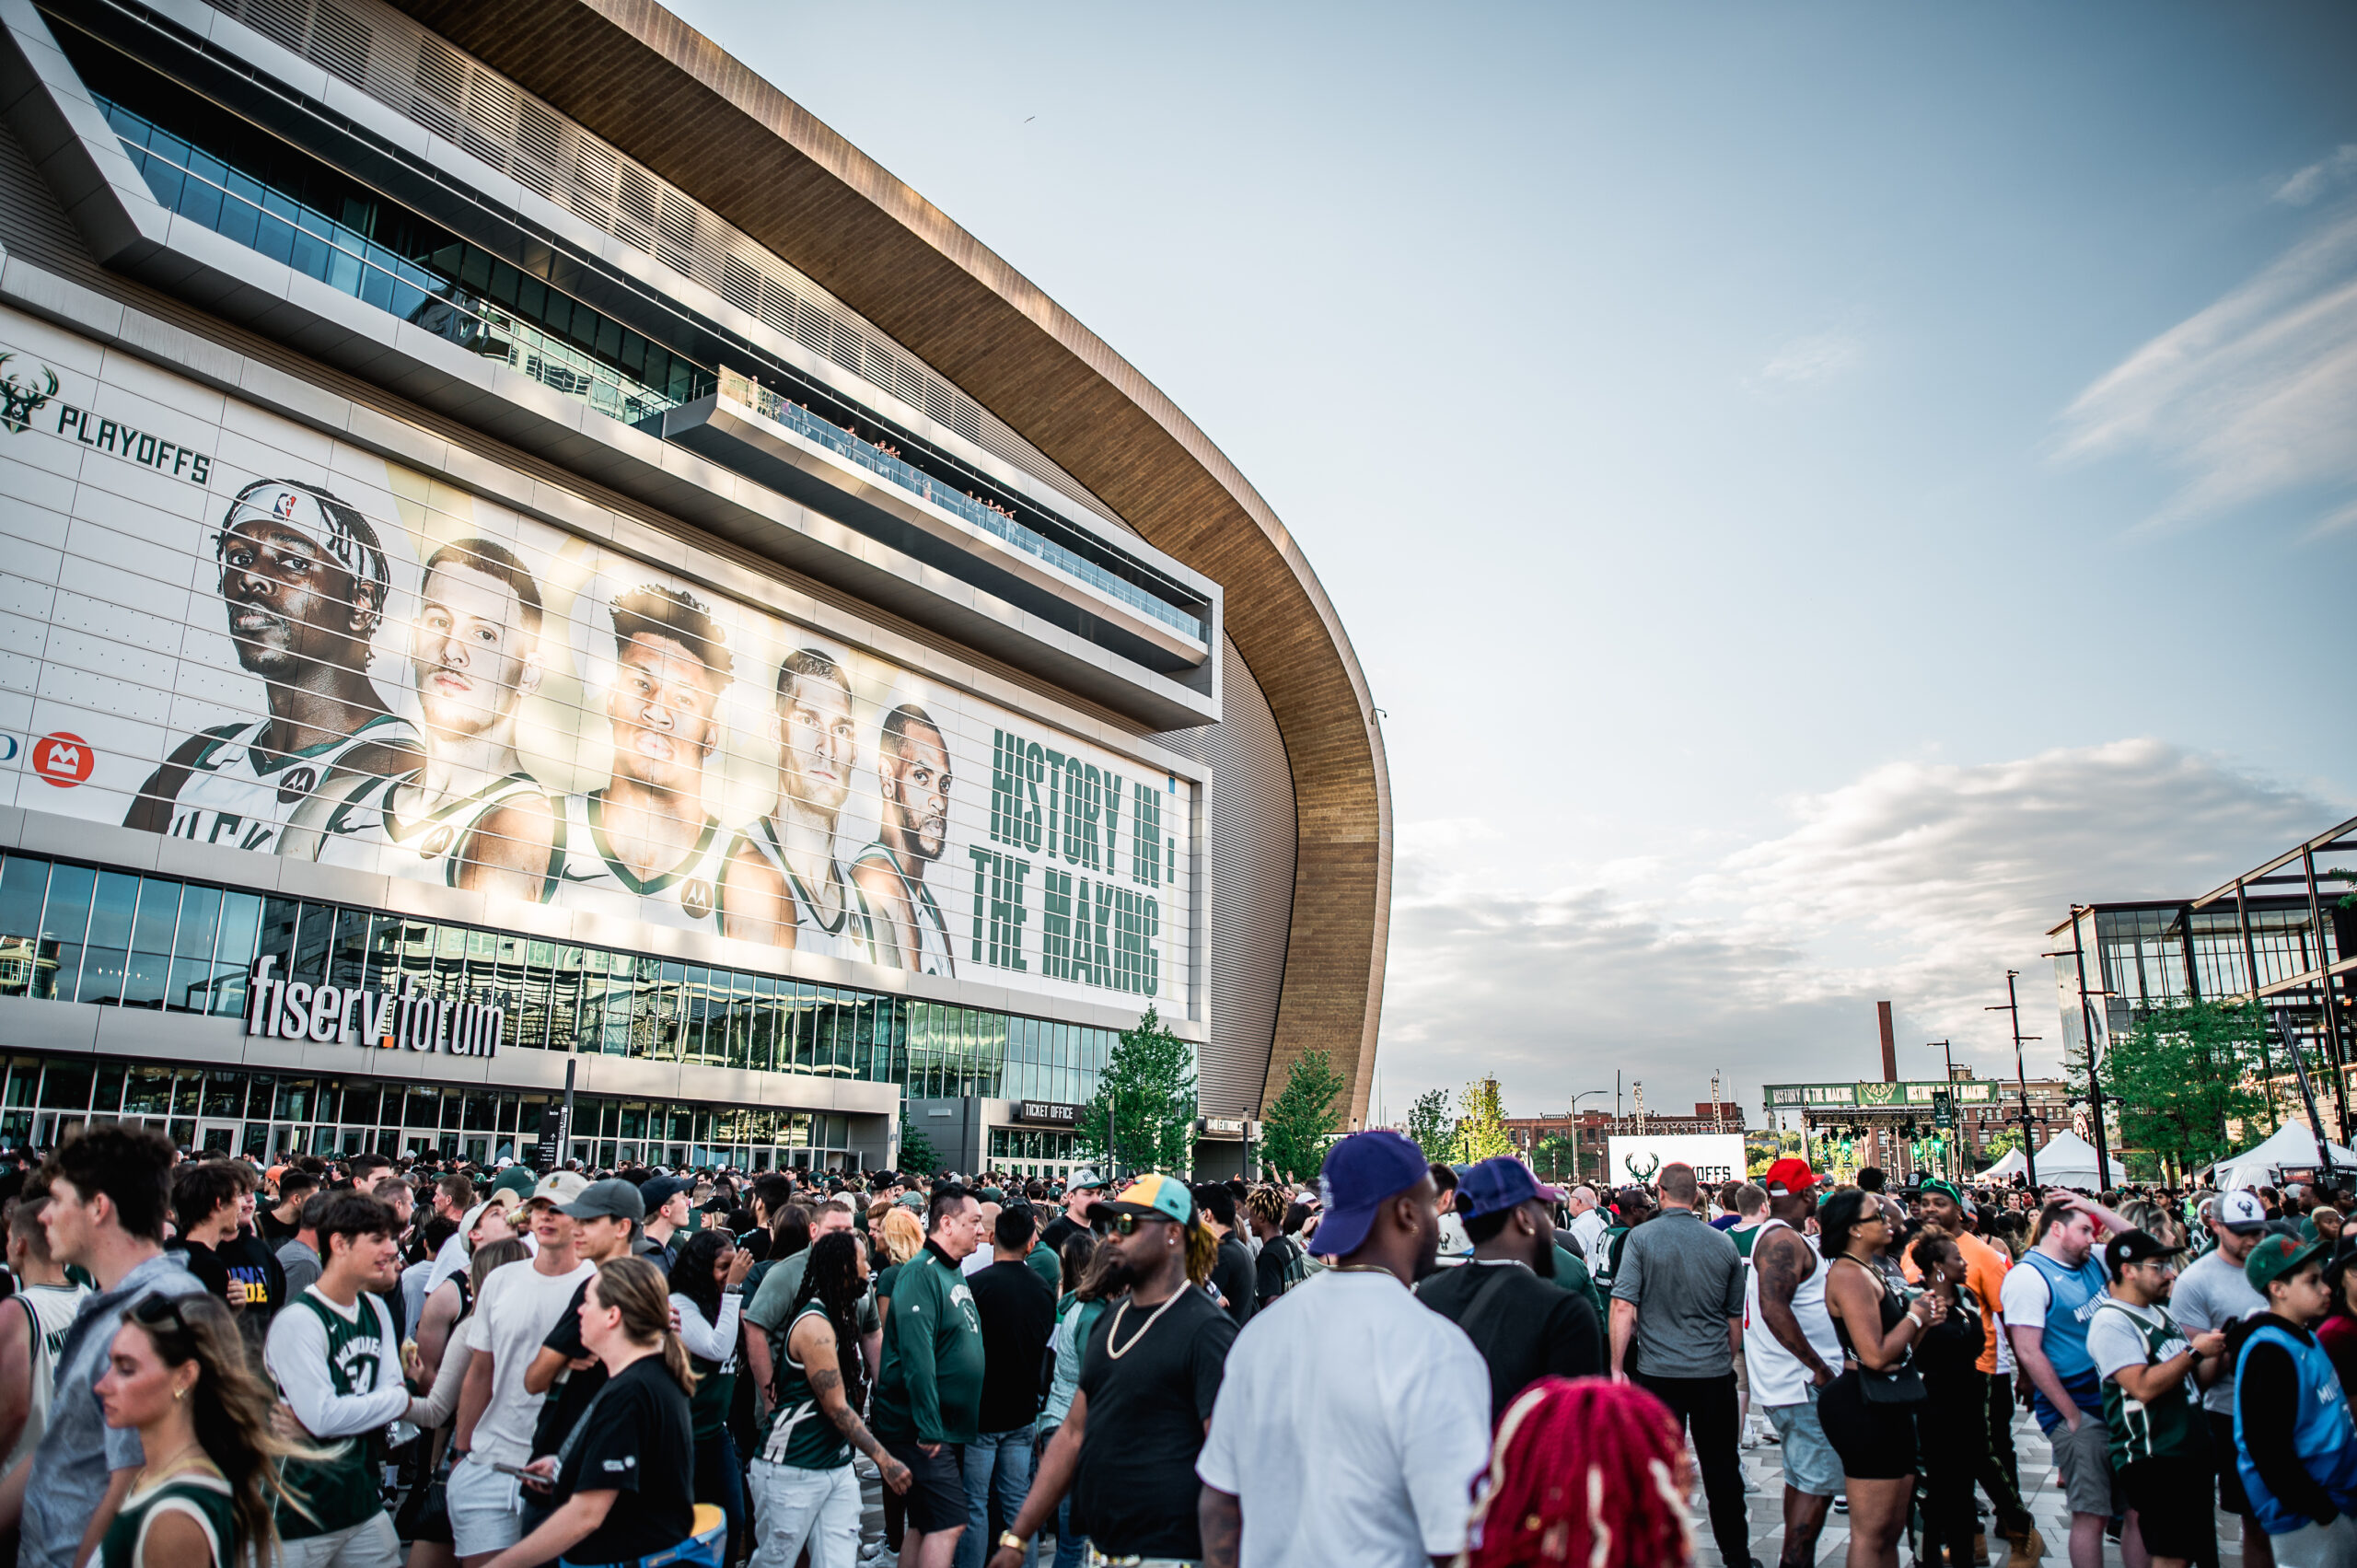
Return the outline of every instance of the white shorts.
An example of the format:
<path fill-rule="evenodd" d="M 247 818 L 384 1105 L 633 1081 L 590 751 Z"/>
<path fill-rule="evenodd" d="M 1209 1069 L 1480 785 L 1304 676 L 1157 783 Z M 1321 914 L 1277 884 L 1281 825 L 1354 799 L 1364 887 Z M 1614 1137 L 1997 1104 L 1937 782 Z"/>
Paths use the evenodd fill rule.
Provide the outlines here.
<path fill-rule="evenodd" d="M 282 1540 L 281 1568 L 401 1568 L 401 1546 L 389 1516 L 381 1511 L 368 1520 L 350 1527 L 298 1539 Z"/>
<path fill-rule="evenodd" d="M 750 1568 L 792 1568 L 805 1545 L 808 1548 L 810 1568 L 857 1568 L 863 1504 L 861 1491 L 853 1465 L 825 1470 L 801 1469 L 756 1458 L 749 1468 L 755 1547 Z"/>
<path fill-rule="evenodd" d="M 491 1468 L 489 1464 L 470 1455 L 452 1470 L 447 1487 L 447 1509 L 452 1531 L 454 1553 L 462 1558 L 503 1551 L 522 1538 L 520 1482 Z"/>

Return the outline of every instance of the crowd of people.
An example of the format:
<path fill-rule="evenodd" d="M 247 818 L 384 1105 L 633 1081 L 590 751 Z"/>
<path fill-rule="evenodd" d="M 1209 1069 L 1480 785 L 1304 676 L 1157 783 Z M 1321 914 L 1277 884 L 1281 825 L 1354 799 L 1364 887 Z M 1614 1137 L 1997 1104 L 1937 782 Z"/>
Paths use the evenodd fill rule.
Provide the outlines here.
<path fill-rule="evenodd" d="M 2357 1437 L 2342 1377 L 2357 1375 L 2357 1230 L 2340 1244 L 2346 1191 L 2077 1193 L 1825 1179 L 1795 1158 L 1714 1189 L 1671 1163 L 1648 1189 L 1556 1191 L 1511 1156 L 1452 1167 L 1382 1129 L 1338 1140 L 1314 1184 L 869 1172 L 480 1169 L 436 1160 L 189 1157 L 151 1130 L 94 1124 L 39 1162 L 0 1160 L 10 1301 L 0 1301 L 0 1547 L 31 1568 L 1037 1568 L 1037 1564 L 1675 1565 L 1695 1560 L 1699 1512 L 1725 1564 L 1754 1563 L 1745 1447 L 1781 1447 L 1781 1564 L 1814 1564 L 1831 1513 L 1846 1513 L 1851 1566 L 1980 1564 L 1992 1538 L 2024 1568 L 2049 1551 L 2025 1503 L 2013 1434 L 2018 1403 L 2047 1435 L 2068 1507 L 2071 1568 L 2096 1568 L 2109 1537 L 2131 1567 L 2217 1562 L 2214 1504 L 2239 1520 L 2247 1564 L 2357 1565 Z"/>

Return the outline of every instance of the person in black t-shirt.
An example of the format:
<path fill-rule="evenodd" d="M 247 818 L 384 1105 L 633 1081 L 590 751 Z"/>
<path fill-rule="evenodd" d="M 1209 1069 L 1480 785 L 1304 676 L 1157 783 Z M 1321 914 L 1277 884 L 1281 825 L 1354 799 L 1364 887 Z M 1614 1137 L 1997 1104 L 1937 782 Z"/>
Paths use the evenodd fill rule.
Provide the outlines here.
<path fill-rule="evenodd" d="M 1009 1202 L 994 1220 L 993 1263 L 967 1278 L 981 1325 L 985 1360 L 976 1439 L 966 1446 L 963 1459 L 970 1532 L 978 1542 L 987 1538 L 989 1516 L 994 1503 L 1002 1519 L 1013 1519 L 1029 1486 L 1034 1469 L 1033 1426 L 1041 1407 L 1041 1371 L 1048 1342 L 1055 1324 L 1056 1292 L 1027 1260 L 1036 1223 L 1028 1203 Z"/>
<path fill-rule="evenodd" d="M 587 1563 L 626 1563 L 680 1546 L 693 1534 L 693 1449 L 689 1353 L 669 1326 L 669 1301 L 663 1276 L 645 1260 L 623 1258 L 608 1261 L 586 1285 L 576 1315 L 581 1339 L 608 1376 L 588 1419 L 579 1423 L 555 1454 L 536 1458 L 527 1469 L 545 1481 L 551 1512 L 526 1538 L 493 1557 L 487 1568 L 528 1568 L 563 1557 Z"/>
<path fill-rule="evenodd" d="M 1306 1250 L 1283 1229 L 1289 1205 L 1287 1194 L 1272 1188 L 1256 1189 L 1245 1201 L 1246 1222 L 1261 1247 L 1254 1263 L 1256 1310 L 1264 1309 L 1307 1277 Z"/>
<path fill-rule="evenodd" d="M 1045 1227 L 1041 1236 L 1041 1244 L 1061 1259 L 1064 1243 L 1074 1235 L 1090 1230 L 1086 1216 L 1088 1206 L 1102 1198 L 1107 1183 L 1094 1169 L 1084 1167 L 1074 1173 L 1063 1194 L 1063 1212 Z"/>
<path fill-rule="evenodd" d="M 245 1229 L 259 1184 L 257 1174 L 240 1159 L 216 1158 L 184 1163 L 174 1171 L 170 1194 L 178 1245 L 187 1251 L 187 1267 L 215 1297 L 228 1305 L 250 1348 L 259 1355 L 272 1318 L 286 1298 L 286 1275 L 272 1249 Z"/>
<path fill-rule="evenodd" d="M 1487 1363 L 1492 1379 L 1493 1422 L 1527 1386 L 1549 1374 L 1573 1378 L 1600 1375 L 1606 1368 L 1605 1344 L 1596 1312 L 1586 1292 L 1564 1289 L 1553 1283 L 1556 1261 L 1552 1212 L 1561 1193 L 1538 1182 L 1527 1166 L 1514 1156 L 1497 1156 L 1470 1166 L 1462 1177 L 1457 1201 L 1474 1252 L 1469 1262 L 1437 1272 L 1416 1286 L 1420 1301 L 1463 1330 Z"/>
<path fill-rule="evenodd" d="M 1233 1191 L 1224 1184 L 1198 1185 L 1192 1192 L 1198 1216 L 1219 1238 L 1210 1283 L 1231 1318 L 1240 1329 L 1248 1320 L 1259 1305 L 1254 1262 L 1250 1249 L 1235 1232 L 1237 1202 Z"/>
<path fill-rule="evenodd" d="M 1203 1554 L 1196 1508 L 1202 1489 L 1194 1471 L 1237 1327 L 1201 1286 L 1210 1276 L 1217 1241 L 1198 1218 L 1188 1187 L 1169 1177 L 1147 1175 L 1110 1202 L 1093 1204 L 1088 1217 L 1110 1225 L 1098 1256 L 1110 1255 L 1105 1287 L 1129 1293 L 1098 1318 L 1084 1353 L 1079 1388 L 1018 1515 L 1001 1539 L 988 1568 L 1021 1568 L 1028 1545 L 1069 1490 L 1074 1497 L 1073 1524 L 1102 1556 L 1201 1560 Z"/>
<path fill-rule="evenodd" d="M 593 1281 L 586 1281 L 549 1332 L 524 1377 L 527 1392 L 548 1394 L 535 1426 L 533 1451 L 536 1455 L 554 1454 L 569 1437 L 607 1382 L 607 1367 L 584 1341 L 581 1310 Z M 577 1221 L 577 1253 L 583 1260 L 603 1264 L 630 1255 L 644 1212 L 637 1189 L 617 1178 L 591 1183 L 572 1203 L 560 1205 L 561 1212 Z M 534 1523 L 539 1499 L 528 1489 L 524 1493 L 526 1524 Z"/>
<path fill-rule="evenodd" d="M 300 1217 L 303 1202 L 319 1188 L 319 1178 L 308 1171 L 291 1167 L 282 1171 L 277 1183 L 277 1198 L 272 1205 L 259 1209 L 255 1219 L 260 1237 L 273 1252 L 296 1235 L 300 1228 Z"/>

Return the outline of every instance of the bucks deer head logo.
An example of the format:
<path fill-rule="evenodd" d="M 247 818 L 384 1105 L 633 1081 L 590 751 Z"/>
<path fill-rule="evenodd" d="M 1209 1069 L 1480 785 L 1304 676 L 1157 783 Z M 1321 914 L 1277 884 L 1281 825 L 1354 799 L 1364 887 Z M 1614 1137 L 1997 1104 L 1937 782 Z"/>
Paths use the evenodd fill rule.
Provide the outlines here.
<path fill-rule="evenodd" d="M 12 371 L 0 376 L 0 424 L 12 433 L 20 433 L 27 429 L 32 414 L 58 392 L 59 383 L 56 373 L 44 365 L 41 368 L 39 380 Z M 17 356 L 12 354 L 0 354 L 0 367 Z"/>
<path fill-rule="evenodd" d="M 1642 1167 L 1637 1156 L 1632 1154 L 1624 1156 L 1623 1164 L 1630 1175 L 1641 1185 L 1650 1184 L 1661 1167 L 1661 1160 L 1657 1155 L 1646 1155 Z"/>

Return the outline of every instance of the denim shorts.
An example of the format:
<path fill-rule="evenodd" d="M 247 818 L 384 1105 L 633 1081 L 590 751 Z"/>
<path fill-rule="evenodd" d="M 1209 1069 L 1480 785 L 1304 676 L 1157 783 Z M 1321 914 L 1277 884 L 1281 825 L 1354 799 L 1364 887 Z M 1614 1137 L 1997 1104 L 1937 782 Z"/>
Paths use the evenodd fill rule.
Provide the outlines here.
<path fill-rule="evenodd" d="M 1817 1407 L 1820 1390 L 1812 1384 L 1807 1403 L 1766 1407 L 1766 1413 L 1778 1433 L 1785 1483 L 1790 1490 L 1807 1495 L 1829 1498 L 1842 1492 L 1844 1468 L 1823 1431 Z"/>

